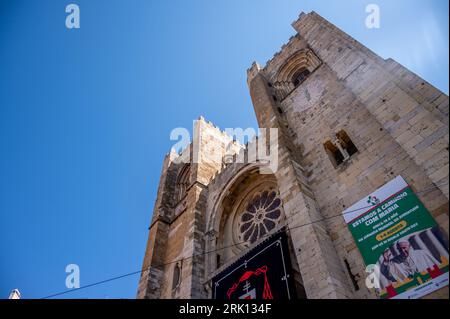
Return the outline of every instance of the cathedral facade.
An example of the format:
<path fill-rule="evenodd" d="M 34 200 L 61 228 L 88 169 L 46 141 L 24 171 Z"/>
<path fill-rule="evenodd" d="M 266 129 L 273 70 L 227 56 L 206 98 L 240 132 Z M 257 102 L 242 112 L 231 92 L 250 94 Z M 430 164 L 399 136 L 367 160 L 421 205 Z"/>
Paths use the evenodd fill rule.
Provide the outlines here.
<path fill-rule="evenodd" d="M 383 252 L 383 256 L 399 253 L 408 243 L 417 250 L 434 242 L 435 259 L 443 272 L 448 270 L 449 128 L 448 123 L 449 101 L 446 95 L 392 59 L 383 59 L 314 12 L 301 15 L 292 25 L 297 32 L 263 68 L 256 62 L 247 70 L 248 85 L 259 128 L 277 128 L 277 168 L 269 170 L 265 161 L 251 159 L 250 148 L 257 140 L 243 146 L 202 117 L 195 123 L 193 143 L 180 154 L 172 152 L 165 157 L 137 294 L 137 298 L 215 298 L 215 278 L 240 263 L 247 265 L 246 254 L 264 243 L 271 234 L 285 234 L 287 246 L 289 281 L 296 298 L 379 298 L 379 291 L 367 284 L 368 273 L 364 254 L 342 213 L 373 192 L 399 177 L 414 192 L 435 223 L 440 235 L 435 238 L 436 231 L 416 235 L 405 244 L 398 243 Z M 448 284 L 427 294 L 426 298 L 449 298 Z M 381 264 L 382 273 L 397 262 L 398 258 Z M 385 290 L 390 293 L 401 285 L 392 281 Z M 276 292 L 267 292 L 267 279 L 264 286 L 265 296 L 273 296 Z M 399 230 L 389 228 L 390 233 L 376 237 L 382 239 Z M 238 288 L 239 282 L 228 290 L 228 295 Z M 254 274 L 259 275 L 268 268 L 260 268 Z M 379 199 L 373 196 L 368 199 L 376 204 Z M 247 285 L 251 273 L 244 278 Z M 435 277 L 432 267 L 427 270 Z M 412 278 L 405 275 L 404 283 Z"/>

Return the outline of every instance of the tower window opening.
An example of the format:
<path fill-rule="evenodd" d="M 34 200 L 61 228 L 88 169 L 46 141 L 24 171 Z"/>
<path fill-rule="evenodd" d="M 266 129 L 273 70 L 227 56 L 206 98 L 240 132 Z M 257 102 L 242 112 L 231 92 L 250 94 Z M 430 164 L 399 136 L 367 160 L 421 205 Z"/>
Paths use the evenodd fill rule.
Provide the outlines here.
<path fill-rule="evenodd" d="M 334 145 L 331 141 L 328 141 L 324 143 L 324 147 L 326 151 L 329 156 L 332 163 L 335 168 L 344 162 L 344 157 L 339 148 Z"/>
<path fill-rule="evenodd" d="M 349 157 L 353 155 L 359 151 L 348 135 L 343 129 L 336 134 L 336 136 L 339 141 L 341 145 L 346 151 L 347 152 Z"/>
<path fill-rule="evenodd" d="M 293 79 L 293 83 L 295 87 L 299 86 L 302 82 L 304 82 L 309 75 L 310 75 L 310 71 L 308 69 L 304 68 L 303 68 L 297 73 L 296 74 Z"/>
<path fill-rule="evenodd" d="M 336 134 L 336 139 L 334 142 L 328 141 L 324 143 L 324 147 L 332 162 L 335 168 L 341 164 L 349 159 L 350 157 L 358 152 L 357 148 L 348 135 L 343 129 Z"/>

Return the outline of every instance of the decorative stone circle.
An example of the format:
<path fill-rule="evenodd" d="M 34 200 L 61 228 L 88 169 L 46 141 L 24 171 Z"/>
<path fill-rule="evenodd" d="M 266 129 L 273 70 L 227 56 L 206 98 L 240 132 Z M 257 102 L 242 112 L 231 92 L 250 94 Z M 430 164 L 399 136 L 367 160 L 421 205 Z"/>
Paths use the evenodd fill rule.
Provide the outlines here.
<path fill-rule="evenodd" d="M 246 242 L 253 243 L 270 232 L 281 221 L 281 201 L 275 191 L 264 191 L 264 192 L 254 195 L 246 206 L 247 208 L 240 215 L 238 226 L 238 231 L 240 240 Z"/>

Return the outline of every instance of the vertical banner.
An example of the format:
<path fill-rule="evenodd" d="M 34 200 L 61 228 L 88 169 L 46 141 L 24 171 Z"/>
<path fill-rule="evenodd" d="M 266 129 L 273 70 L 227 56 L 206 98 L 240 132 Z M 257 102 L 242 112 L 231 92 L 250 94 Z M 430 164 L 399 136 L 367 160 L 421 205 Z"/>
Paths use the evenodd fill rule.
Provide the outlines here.
<path fill-rule="evenodd" d="M 274 235 L 252 249 L 226 269 L 215 276 L 212 280 L 212 299 L 232 300 L 241 299 L 291 299 L 295 298 L 295 292 L 291 272 L 291 262 L 289 256 L 287 238 L 285 232 L 281 232 Z"/>
<path fill-rule="evenodd" d="M 399 176 L 344 211 L 343 215 L 346 222 L 366 265 L 374 265 L 376 281 L 374 285 L 380 298 L 419 298 L 436 290 L 448 285 L 449 278 L 448 273 L 448 244 L 434 219 L 402 177 Z"/>

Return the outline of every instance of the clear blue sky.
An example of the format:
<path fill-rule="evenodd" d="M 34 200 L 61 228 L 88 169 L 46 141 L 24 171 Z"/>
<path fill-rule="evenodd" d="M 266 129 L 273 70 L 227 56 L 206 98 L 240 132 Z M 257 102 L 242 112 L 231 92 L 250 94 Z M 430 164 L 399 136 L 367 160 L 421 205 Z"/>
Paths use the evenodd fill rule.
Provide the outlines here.
<path fill-rule="evenodd" d="M 448 0 L 410 1 L 248 0 L 196 0 L 164 1 L 130 0 L 115 1 L 85 0 L 75 1 L 81 8 L 81 30 L 65 29 L 65 7 L 71 1 L 55 0 L 0 0 L 0 298 L 6 298 L 12 288 L 19 288 L 24 298 L 37 298 L 65 290 L 66 264 L 74 263 L 81 267 L 81 286 L 140 269 L 163 158 L 173 143 L 168 136 L 174 127 L 192 127 L 192 121 L 201 115 L 221 127 L 255 127 L 256 123 L 246 84 L 246 70 L 255 59 L 263 64 L 295 33 L 290 24 L 301 12 L 314 10 L 385 58 L 391 57 L 408 67 L 448 94 Z M 64 298 L 134 298 L 139 276 L 135 276 L 65 295 Z M 365 5 L 376 2 L 381 7 L 381 29 L 365 28 Z"/>

